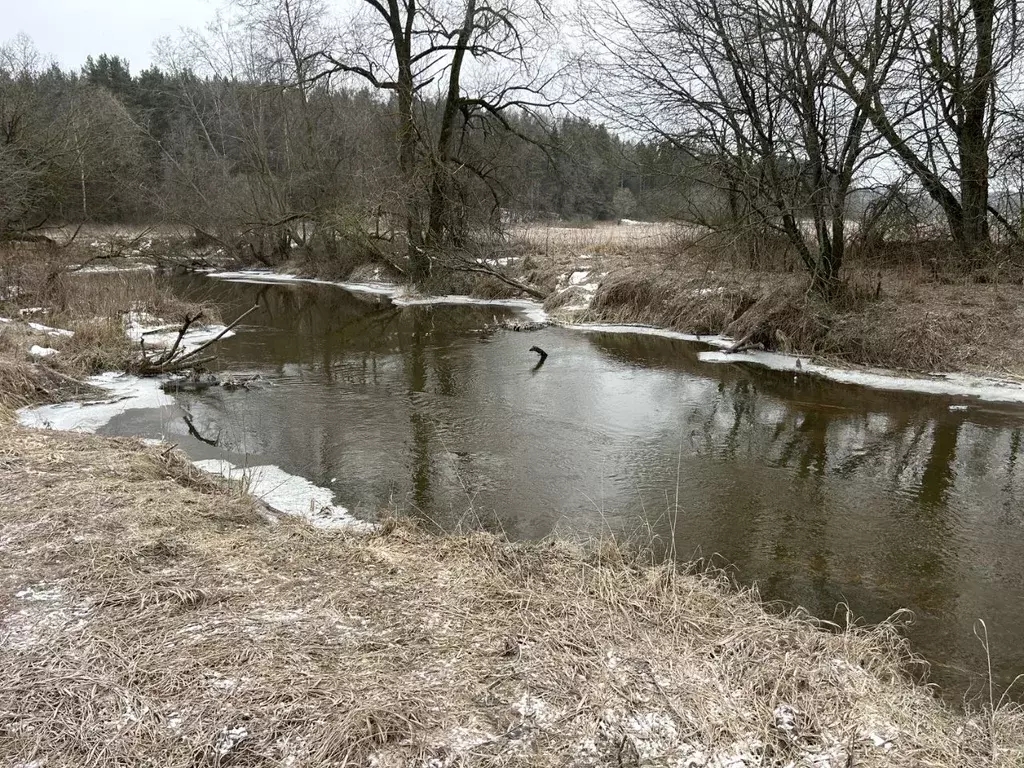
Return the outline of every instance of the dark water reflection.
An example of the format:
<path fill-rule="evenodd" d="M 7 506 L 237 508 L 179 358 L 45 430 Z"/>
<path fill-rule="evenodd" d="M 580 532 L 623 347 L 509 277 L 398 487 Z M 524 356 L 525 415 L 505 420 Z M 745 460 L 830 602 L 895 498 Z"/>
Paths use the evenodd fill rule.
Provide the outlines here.
<path fill-rule="evenodd" d="M 550 329 L 529 334 L 481 331 L 504 310 L 487 307 L 390 307 L 386 302 L 328 287 L 227 283 L 199 278 L 177 282 L 180 293 L 217 302 L 228 318 L 261 301 L 244 332 L 220 344 L 217 365 L 224 370 L 261 371 L 272 387 L 180 397 L 179 405 L 210 445 L 190 436 L 179 412 L 129 411 L 108 426 L 110 432 L 169 436 L 197 458 L 225 457 L 241 464 L 274 463 L 334 490 L 338 501 L 367 519 L 387 505 L 447 527 L 484 525 L 515 538 L 539 538 L 559 530 L 639 536 L 682 558 L 717 555 L 744 582 L 757 582 L 764 597 L 801 605 L 828 619 L 842 602 L 867 621 L 879 621 L 902 607 L 915 612 L 910 639 L 934 664 L 932 677 L 953 696 L 978 683 L 985 656 L 972 631 L 976 618 L 987 621 L 998 681 L 1005 686 L 1024 666 L 1024 547 L 1020 409 L 982 405 L 950 412 L 950 399 L 860 389 L 753 368 L 698 363 L 698 345 L 651 337 Z M 535 371 L 534 343 L 551 353 L 544 366 Z"/>

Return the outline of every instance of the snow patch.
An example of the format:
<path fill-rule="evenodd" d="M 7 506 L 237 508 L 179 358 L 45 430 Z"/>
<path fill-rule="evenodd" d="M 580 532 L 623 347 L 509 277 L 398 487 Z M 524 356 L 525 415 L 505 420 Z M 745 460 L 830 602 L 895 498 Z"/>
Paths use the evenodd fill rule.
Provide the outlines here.
<path fill-rule="evenodd" d="M 156 271 L 156 266 L 152 264 L 123 264 L 119 265 L 111 264 L 88 264 L 71 268 L 80 273 L 114 273 L 140 271 Z M 133 255 L 139 255 L 138 252 L 133 252 Z"/>
<path fill-rule="evenodd" d="M 578 286 L 584 284 L 589 276 L 590 272 L 586 270 L 575 270 L 568 277 L 568 284 L 571 286 Z"/>
<path fill-rule="evenodd" d="M 129 339 L 140 343 L 149 349 L 170 349 L 177 339 L 180 325 L 162 323 L 160 319 L 144 312 L 132 311 L 125 317 L 125 332 Z M 183 336 L 179 348 L 181 354 L 191 352 L 219 336 L 227 326 L 215 324 L 214 325 L 194 326 Z M 220 338 L 227 338 L 235 335 L 235 331 L 228 331 Z"/>
<path fill-rule="evenodd" d="M 586 323 L 569 325 L 569 328 L 586 332 L 613 333 L 625 333 L 655 336 L 683 341 L 704 343 L 714 347 L 727 348 L 733 344 L 733 340 L 727 337 L 718 335 L 700 335 L 680 332 L 643 325 Z"/>
<path fill-rule="evenodd" d="M 241 725 L 231 728 L 223 728 L 218 735 L 215 746 L 216 751 L 221 758 L 225 757 L 242 741 L 248 737 L 247 729 Z"/>
<path fill-rule="evenodd" d="M 390 296 L 400 293 L 402 289 L 399 285 L 387 283 L 351 283 L 340 281 L 333 281 L 302 277 L 297 275 L 255 270 L 244 270 L 240 271 L 220 271 L 207 273 L 208 277 L 239 282 L 262 284 L 267 283 L 306 283 L 336 286 L 350 291 L 361 292 Z"/>
<path fill-rule="evenodd" d="M 74 336 L 74 332 L 69 330 L 56 328 L 33 322 L 29 322 L 28 326 L 34 330 L 45 333 L 51 336 L 60 336 L 69 337 Z"/>
<path fill-rule="evenodd" d="M 529 320 L 533 322 L 547 322 L 548 316 L 541 304 L 535 301 L 515 299 L 483 299 L 460 295 L 432 296 L 425 297 L 407 296 L 398 295 L 393 298 L 393 303 L 397 306 L 446 305 L 472 305 L 499 306 L 518 310 Z"/>
<path fill-rule="evenodd" d="M 686 292 L 688 295 L 695 296 L 702 296 L 715 294 L 716 295 L 722 294 L 726 292 L 726 288 L 722 286 L 716 287 L 704 287 L 692 289 Z"/>
<path fill-rule="evenodd" d="M 88 378 L 87 383 L 110 392 L 110 397 L 102 400 L 51 404 L 20 409 L 17 413 L 20 425 L 29 427 L 46 428 L 64 431 L 95 432 L 116 416 L 131 409 L 156 408 L 174 404 L 173 398 L 160 390 L 160 381 L 111 372 Z"/>
<path fill-rule="evenodd" d="M 505 267 L 513 265 L 517 261 L 519 260 L 519 257 L 515 257 L 509 256 L 510 257 L 490 258 L 477 258 L 475 262 L 490 266 L 501 266 Z"/>
<path fill-rule="evenodd" d="M 599 279 L 591 279 L 591 270 L 576 269 L 570 273 L 561 275 L 556 283 L 555 296 L 561 295 L 570 290 L 574 291 L 574 296 L 577 300 L 573 303 L 564 305 L 559 308 L 562 313 L 588 310 L 591 305 L 599 287 Z M 603 273 L 598 277 L 603 278 L 607 273 Z"/>
<path fill-rule="evenodd" d="M 346 528 L 369 528 L 369 524 L 356 520 L 345 507 L 334 504 L 332 492 L 298 476 L 288 473 L 273 464 L 251 467 L 239 467 L 225 460 L 211 459 L 192 462 L 196 467 L 204 471 L 242 482 L 249 493 L 280 513 L 302 517 L 315 527 L 331 529 Z"/>
<path fill-rule="evenodd" d="M 719 351 L 705 351 L 698 354 L 700 361 L 711 363 L 750 363 L 785 372 L 812 374 L 835 382 L 891 391 L 903 391 L 948 396 L 971 397 L 986 401 L 1024 403 L 1024 384 L 1016 382 L 956 373 L 938 373 L 923 377 L 904 376 L 877 369 L 856 370 L 839 368 L 812 362 L 809 358 L 772 352 L 756 351 L 739 352 L 730 354 Z"/>
<path fill-rule="evenodd" d="M 473 305 L 502 306 L 518 310 L 533 322 L 546 322 L 549 318 L 539 302 L 529 300 L 511 299 L 482 299 L 460 295 L 432 296 L 418 296 L 408 293 L 403 286 L 386 283 L 355 283 L 306 278 L 290 274 L 246 270 L 233 272 L 227 271 L 209 273 L 209 277 L 241 282 L 260 283 L 305 283 L 330 285 L 354 292 L 361 292 L 387 296 L 392 299 L 395 306 L 442 305 Z"/>

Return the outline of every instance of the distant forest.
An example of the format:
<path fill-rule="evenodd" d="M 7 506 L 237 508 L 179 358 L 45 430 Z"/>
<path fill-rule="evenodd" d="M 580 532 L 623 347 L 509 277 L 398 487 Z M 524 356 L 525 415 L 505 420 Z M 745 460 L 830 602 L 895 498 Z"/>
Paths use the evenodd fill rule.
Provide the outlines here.
<path fill-rule="evenodd" d="M 290 217 L 318 220 L 327 216 L 364 220 L 401 209 L 398 159 L 393 150 L 396 127 L 394 102 L 371 89 L 332 85 L 327 79 L 305 86 L 201 75 L 187 69 L 170 72 L 155 66 L 134 74 L 119 55 L 89 57 L 78 72 L 45 65 L 27 40 L 20 40 L 16 57 L 9 45 L 0 68 L 0 171 L 5 182 L 0 191 L 0 227 L 6 230 L 85 221 L 101 223 L 170 221 L 215 228 L 218 222 L 268 222 Z M 483 119 L 458 136 L 459 162 L 472 168 L 475 214 L 486 219 L 600 221 L 629 217 L 661 220 L 680 213 L 676 189 L 688 157 L 668 142 L 625 141 L 601 123 L 570 116 L 545 118 L 512 108 L 502 119 Z M 439 103 L 425 100 L 416 106 L 425 113 L 440 111 Z"/>

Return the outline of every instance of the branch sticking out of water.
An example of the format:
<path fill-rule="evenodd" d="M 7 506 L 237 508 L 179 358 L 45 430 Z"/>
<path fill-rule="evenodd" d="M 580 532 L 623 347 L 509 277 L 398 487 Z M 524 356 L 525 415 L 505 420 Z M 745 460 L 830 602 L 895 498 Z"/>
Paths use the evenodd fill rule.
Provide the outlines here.
<path fill-rule="evenodd" d="M 258 302 L 212 338 L 194 349 L 177 355 L 181 343 L 192 324 L 200 317 L 201 313 L 193 317 L 187 316 L 170 351 L 155 359 L 148 358 L 143 349 L 143 358 L 140 364 L 140 374 L 145 375 L 153 375 L 178 371 L 210 361 L 214 357 L 208 356 L 197 358 L 196 356 L 221 339 L 239 324 L 242 320 L 259 307 Z"/>
<path fill-rule="evenodd" d="M 532 370 L 535 371 L 539 369 L 544 363 L 548 355 L 543 349 L 537 346 L 532 346 L 529 351 L 538 353 L 540 357 L 537 363 Z"/>

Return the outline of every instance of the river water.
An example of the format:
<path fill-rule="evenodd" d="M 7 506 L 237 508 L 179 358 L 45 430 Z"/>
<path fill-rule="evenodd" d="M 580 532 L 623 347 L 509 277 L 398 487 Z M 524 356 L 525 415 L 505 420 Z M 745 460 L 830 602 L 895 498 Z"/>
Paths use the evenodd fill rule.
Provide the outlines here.
<path fill-rule="evenodd" d="M 1024 667 L 1024 477 L 1021 450 L 1024 408 L 980 403 L 951 410 L 952 400 L 938 396 L 876 391 L 742 365 L 706 364 L 697 359 L 703 345 L 656 337 L 550 328 L 528 333 L 486 329 L 511 311 L 490 306 L 392 306 L 385 300 L 320 284 L 245 284 L 192 277 L 173 281 L 180 295 L 215 303 L 229 320 L 260 301 L 237 335 L 218 343 L 214 370 L 262 374 L 267 384 L 254 389 L 178 395 L 175 407 L 124 412 L 100 432 L 169 438 L 196 459 L 225 458 L 240 465 L 274 464 L 332 490 L 337 502 L 368 521 L 387 508 L 448 529 L 485 527 L 514 539 L 537 539 L 556 533 L 628 536 L 684 561 L 701 556 L 730 569 L 739 583 L 757 583 L 762 596 L 842 623 L 847 609 L 865 622 L 876 622 L 905 607 L 915 616 L 906 630 L 913 647 L 933 664 L 930 676 L 950 699 L 980 693 L 986 667 L 985 653 L 975 634 L 978 619 L 987 623 L 996 683 L 1005 687 Z M 539 369 L 534 344 L 550 353 Z"/>

